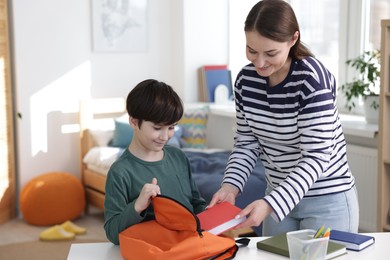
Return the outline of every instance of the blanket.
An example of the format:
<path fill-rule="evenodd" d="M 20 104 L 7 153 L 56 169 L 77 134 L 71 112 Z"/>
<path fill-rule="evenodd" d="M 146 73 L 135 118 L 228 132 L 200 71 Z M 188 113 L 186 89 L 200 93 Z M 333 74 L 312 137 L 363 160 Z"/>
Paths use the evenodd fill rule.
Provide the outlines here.
<path fill-rule="evenodd" d="M 216 152 L 212 153 L 207 153 L 191 151 L 185 151 L 186 154 L 190 162 L 191 166 L 192 175 L 203 198 L 209 203 L 213 195 L 219 188 L 221 184 L 230 153 L 229 151 Z M 266 183 L 264 172 L 264 167 L 259 159 L 244 188 L 243 192 L 236 200 L 236 204 L 238 207 L 243 208 L 255 200 L 265 197 Z M 257 235 L 261 236 L 261 226 L 254 229 Z"/>

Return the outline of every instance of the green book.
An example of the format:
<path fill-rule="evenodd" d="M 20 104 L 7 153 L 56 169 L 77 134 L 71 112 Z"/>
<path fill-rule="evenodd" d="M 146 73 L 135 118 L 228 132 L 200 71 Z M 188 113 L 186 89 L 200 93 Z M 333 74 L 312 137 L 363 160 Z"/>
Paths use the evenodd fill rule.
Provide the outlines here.
<path fill-rule="evenodd" d="M 263 250 L 284 256 L 289 257 L 288 243 L 287 240 L 286 233 L 283 234 L 274 236 L 263 240 L 258 242 L 257 243 L 257 248 Z M 340 244 L 330 241 L 328 243 L 327 254 L 326 259 L 331 259 L 336 257 L 347 253 L 346 248 L 346 247 Z"/>

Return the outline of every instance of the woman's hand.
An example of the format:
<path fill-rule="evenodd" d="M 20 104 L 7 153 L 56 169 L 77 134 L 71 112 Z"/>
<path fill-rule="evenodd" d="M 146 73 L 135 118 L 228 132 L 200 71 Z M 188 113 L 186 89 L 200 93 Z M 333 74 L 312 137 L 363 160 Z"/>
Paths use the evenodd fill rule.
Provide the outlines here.
<path fill-rule="evenodd" d="M 271 214 L 272 210 L 273 210 L 271 206 L 264 200 L 262 199 L 258 199 L 260 200 L 256 200 L 250 204 L 241 211 L 237 217 L 237 218 L 240 217 L 247 216 L 247 219 L 243 222 L 241 223 L 237 226 L 234 228 L 245 228 L 255 226 L 259 226 L 269 214 Z"/>
<path fill-rule="evenodd" d="M 223 184 L 221 188 L 213 195 L 212 199 L 209 204 L 208 207 L 211 207 L 215 205 L 224 201 L 227 201 L 233 204 L 234 206 L 235 202 L 235 199 L 237 196 L 239 192 L 238 188 L 230 184 Z"/>
<path fill-rule="evenodd" d="M 152 198 L 160 194 L 161 194 L 160 188 L 157 184 L 157 179 L 153 178 L 151 183 L 146 183 L 143 187 L 138 198 L 137 199 L 134 205 L 135 211 L 139 213 L 140 213 L 144 210 L 150 205 L 151 201 Z"/>

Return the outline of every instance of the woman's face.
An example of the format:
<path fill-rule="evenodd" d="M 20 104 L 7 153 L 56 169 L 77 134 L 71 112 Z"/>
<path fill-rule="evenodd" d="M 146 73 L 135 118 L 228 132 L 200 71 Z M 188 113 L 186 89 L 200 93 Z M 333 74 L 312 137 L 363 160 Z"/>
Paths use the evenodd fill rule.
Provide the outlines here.
<path fill-rule="evenodd" d="M 253 63 L 255 67 L 257 72 L 260 76 L 267 77 L 277 77 L 282 76 L 280 74 L 286 76 L 288 72 L 290 63 L 286 64 L 286 63 L 290 49 L 295 43 L 298 37 L 298 32 L 293 36 L 291 41 L 285 42 L 278 42 L 262 36 L 256 31 L 248 31 L 250 32 L 245 32 L 246 36 L 246 53 L 247 59 Z"/>

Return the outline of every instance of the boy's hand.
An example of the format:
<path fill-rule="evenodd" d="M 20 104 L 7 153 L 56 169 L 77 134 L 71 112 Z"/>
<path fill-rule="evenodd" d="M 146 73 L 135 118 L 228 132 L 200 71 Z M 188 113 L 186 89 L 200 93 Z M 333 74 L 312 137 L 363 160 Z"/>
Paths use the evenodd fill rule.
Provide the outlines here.
<path fill-rule="evenodd" d="M 143 187 L 134 205 L 136 212 L 140 213 L 144 210 L 150 205 L 151 201 L 152 198 L 160 194 L 161 194 L 160 188 L 157 184 L 157 179 L 153 178 L 151 183 L 146 183 Z"/>

